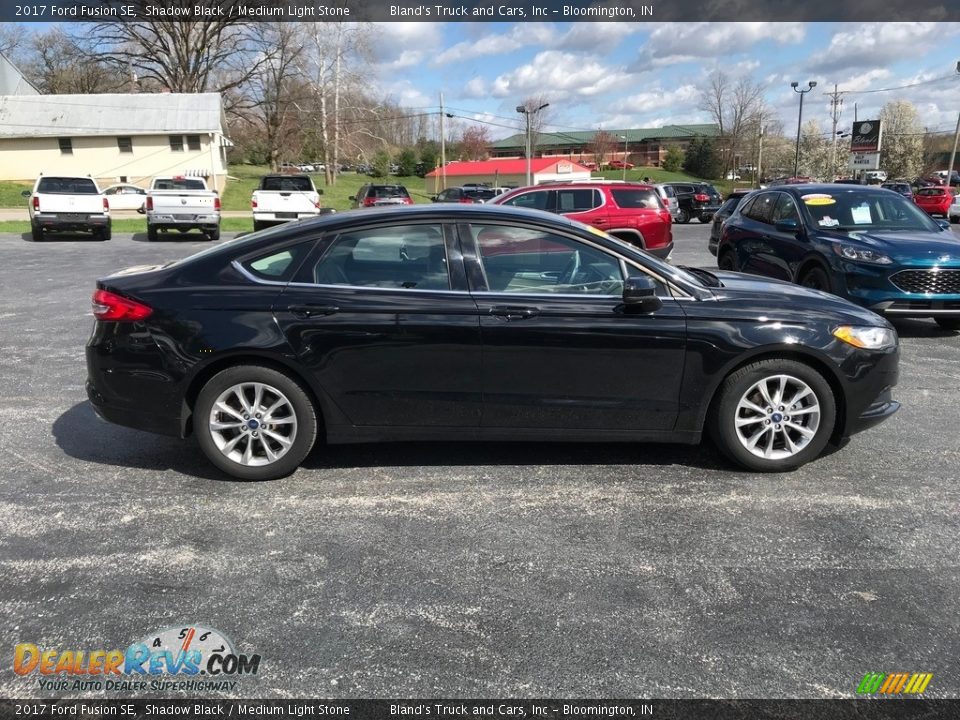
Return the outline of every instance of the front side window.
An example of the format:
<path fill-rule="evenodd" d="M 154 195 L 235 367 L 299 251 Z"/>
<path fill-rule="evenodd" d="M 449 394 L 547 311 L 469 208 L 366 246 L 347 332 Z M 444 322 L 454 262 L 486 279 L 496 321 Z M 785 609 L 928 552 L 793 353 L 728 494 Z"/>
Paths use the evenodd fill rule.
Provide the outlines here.
<path fill-rule="evenodd" d="M 780 197 L 774 210 L 772 218 L 773 224 L 782 220 L 795 220 L 799 222 L 799 217 L 795 201 L 791 195 L 786 193 L 781 193 Z"/>
<path fill-rule="evenodd" d="M 312 281 L 318 284 L 425 290 L 448 290 L 450 286 L 445 247 L 441 225 L 410 225 L 362 229 L 338 234 L 313 269 Z"/>
<path fill-rule="evenodd" d="M 618 258 L 581 241 L 540 230 L 499 225 L 471 225 L 471 231 L 477 244 L 489 291 L 508 293 L 622 295 L 624 275 Z"/>
<path fill-rule="evenodd" d="M 504 205 L 541 210 L 547 210 L 548 206 L 548 193 L 551 191 L 535 191 L 522 194 L 509 199 L 503 202 Z"/>
<path fill-rule="evenodd" d="M 773 211 L 776 205 L 779 193 L 765 193 L 758 196 L 752 204 L 741 213 L 753 220 L 767 224 L 772 224 Z"/>

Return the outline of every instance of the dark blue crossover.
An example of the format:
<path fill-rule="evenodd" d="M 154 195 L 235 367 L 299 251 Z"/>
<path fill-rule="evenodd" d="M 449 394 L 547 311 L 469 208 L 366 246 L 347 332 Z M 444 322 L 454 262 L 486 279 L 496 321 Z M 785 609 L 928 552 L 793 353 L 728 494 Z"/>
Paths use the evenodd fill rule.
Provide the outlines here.
<path fill-rule="evenodd" d="M 833 184 L 803 184 L 755 192 L 740 204 L 724 224 L 717 250 L 718 267 L 777 278 L 838 295 L 886 316 L 933 318 L 945 329 L 960 330 L 960 239 L 950 230 L 949 223 L 935 221 L 899 193 L 882 188 Z"/>

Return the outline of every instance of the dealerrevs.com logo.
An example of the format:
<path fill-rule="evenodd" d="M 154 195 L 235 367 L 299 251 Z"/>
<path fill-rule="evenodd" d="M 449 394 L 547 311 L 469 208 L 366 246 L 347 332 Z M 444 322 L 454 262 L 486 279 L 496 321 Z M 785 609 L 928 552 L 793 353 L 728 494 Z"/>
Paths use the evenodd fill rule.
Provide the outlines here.
<path fill-rule="evenodd" d="M 859 694 L 872 694 L 895 695 L 900 694 L 911 695 L 924 693 L 933 678 L 933 673 L 866 673 L 855 691 Z"/>
<path fill-rule="evenodd" d="M 123 650 L 85 649 L 44 649 L 33 643 L 19 643 L 14 648 L 13 669 L 18 676 L 36 675 L 41 690 L 79 690 L 136 691 L 183 690 L 187 691 L 232 690 L 237 684 L 233 677 L 257 674 L 261 659 L 259 654 L 238 654 L 230 640 L 217 630 L 195 625 L 183 627 L 173 627 L 151 634 Z M 170 676 L 191 678 L 174 680 L 162 679 Z"/>

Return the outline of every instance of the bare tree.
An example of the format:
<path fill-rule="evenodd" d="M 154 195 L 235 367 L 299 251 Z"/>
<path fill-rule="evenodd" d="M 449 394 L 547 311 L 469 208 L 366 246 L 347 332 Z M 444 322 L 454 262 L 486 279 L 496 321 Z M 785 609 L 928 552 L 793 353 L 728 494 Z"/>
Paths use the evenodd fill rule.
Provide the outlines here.
<path fill-rule="evenodd" d="M 25 36 L 22 26 L 9 24 L 0 24 L 0 52 L 11 60 L 19 48 L 23 47 Z"/>
<path fill-rule="evenodd" d="M 728 104 L 731 93 L 730 79 L 722 70 L 715 70 L 708 78 L 707 84 L 701 88 L 702 97 L 697 109 L 707 112 L 718 126 L 720 138 L 725 136 L 725 122 Z"/>
<path fill-rule="evenodd" d="M 191 20 L 173 20 L 162 18 L 155 20 L 102 22 L 94 27 L 91 36 L 97 38 L 97 47 L 102 58 L 124 71 L 134 71 L 145 85 L 172 92 L 195 93 L 216 91 L 221 93 L 244 84 L 261 66 L 272 58 L 272 52 L 265 53 L 253 41 L 252 22 L 234 16 L 215 19 Z M 132 4 L 140 6 L 140 17 L 149 17 L 145 11 L 148 0 L 132 0 Z M 175 6 L 188 6 L 188 0 L 173 0 Z"/>
<path fill-rule="evenodd" d="M 485 126 L 480 126 L 474 125 L 465 128 L 461 136 L 460 145 L 460 150 L 462 158 L 466 160 L 481 160 L 488 157 L 490 140 L 489 133 L 489 129 Z"/>
<path fill-rule="evenodd" d="M 101 60 L 83 38 L 71 36 L 61 26 L 54 26 L 45 31 L 34 34 L 25 53 L 23 69 L 37 88 L 44 94 L 83 94 L 115 92 L 125 89 L 128 80 L 113 67 Z"/>
<path fill-rule="evenodd" d="M 614 135 L 601 129 L 595 133 L 590 144 L 590 149 L 597 165 L 597 169 L 601 169 L 604 163 L 606 156 L 615 150 L 618 146 L 618 138 Z"/>
<path fill-rule="evenodd" d="M 880 118 L 883 136 L 881 147 L 881 166 L 891 178 L 913 178 L 923 170 L 924 160 L 923 146 L 924 130 L 915 107 L 912 103 L 903 100 L 887 102 L 881 110 Z"/>

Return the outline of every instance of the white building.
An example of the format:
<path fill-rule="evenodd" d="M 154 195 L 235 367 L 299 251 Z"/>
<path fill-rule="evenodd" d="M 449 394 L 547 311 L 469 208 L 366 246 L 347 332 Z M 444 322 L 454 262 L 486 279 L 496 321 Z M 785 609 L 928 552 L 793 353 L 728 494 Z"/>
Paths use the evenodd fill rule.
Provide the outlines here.
<path fill-rule="evenodd" d="M 11 94 L 0 96 L 0 180 L 31 182 L 40 174 L 91 175 L 102 186 L 125 182 L 146 186 L 152 177 L 159 175 L 184 175 L 205 177 L 211 185 L 222 191 L 226 180 L 226 148 L 231 144 L 225 135 L 226 125 L 219 93 L 72 95 Z"/>

